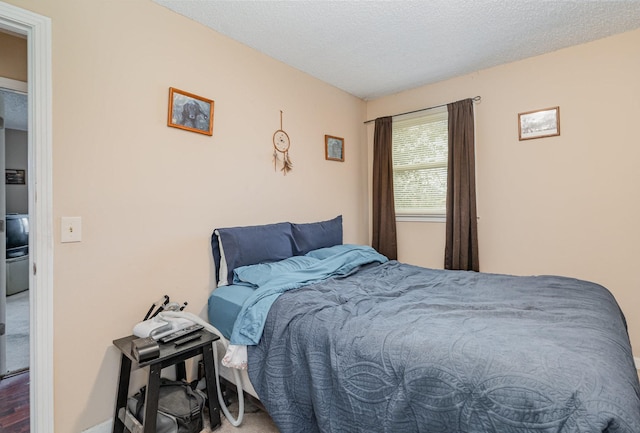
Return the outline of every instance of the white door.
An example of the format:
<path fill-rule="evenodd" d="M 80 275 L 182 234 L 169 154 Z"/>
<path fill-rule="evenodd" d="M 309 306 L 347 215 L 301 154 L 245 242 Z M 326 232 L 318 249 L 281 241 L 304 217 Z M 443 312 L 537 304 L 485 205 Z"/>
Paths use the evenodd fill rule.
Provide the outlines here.
<path fill-rule="evenodd" d="M 0 331 L 0 358 L 0 376 L 29 366 L 28 353 L 28 331 L 29 316 L 28 305 L 24 305 L 24 295 L 10 296 L 29 287 L 29 272 L 28 255 L 7 260 L 6 248 L 8 236 L 10 232 L 6 215 L 8 210 L 15 213 L 28 213 L 28 205 L 26 195 L 28 195 L 28 185 L 11 185 L 12 191 L 8 191 L 4 180 L 0 179 L 0 323 L 4 323 L 4 334 Z M 23 169 L 28 161 L 28 149 L 25 149 L 21 140 L 26 140 L 27 116 L 27 94 L 21 90 L 27 83 L 12 82 L 4 78 L 0 83 L 0 116 L 3 120 L 0 130 L 0 173 L 5 170 L 7 161 L 13 160 L 12 168 Z M 20 134 L 12 158 L 7 159 L 6 152 L 11 140 L 7 132 L 13 129 L 14 133 L 25 132 L 25 135 Z M 7 201 L 13 191 L 14 200 Z M 27 156 L 22 152 L 27 151 Z"/>

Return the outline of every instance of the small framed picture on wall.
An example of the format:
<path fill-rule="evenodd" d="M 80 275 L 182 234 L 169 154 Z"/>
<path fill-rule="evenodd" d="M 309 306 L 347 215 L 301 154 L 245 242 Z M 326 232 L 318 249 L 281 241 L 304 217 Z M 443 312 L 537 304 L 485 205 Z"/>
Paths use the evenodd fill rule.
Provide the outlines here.
<path fill-rule="evenodd" d="M 556 136 L 560 135 L 559 106 L 545 109 L 519 113 L 518 117 L 519 137 L 519 141 L 547 137 Z"/>
<path fill-rule="evenodd" d="M 213 129 L 214 101 L 197 95 L 170 87 L 169 92 L 168 121 L 168 126 L 211 136 Z"/>
<path fill-rule="evenodd" d="M 25 185 L 26 179 L 25 170 L 19 169 L 5 169 L 5 184 L 10 185 Z"/>
<path fill-rule="evenodd" d="M 344 138 L 337 137 L 329 135 L 325 135 L 325 156 L 326 160 L 339 161 L 344 162 Z"/>

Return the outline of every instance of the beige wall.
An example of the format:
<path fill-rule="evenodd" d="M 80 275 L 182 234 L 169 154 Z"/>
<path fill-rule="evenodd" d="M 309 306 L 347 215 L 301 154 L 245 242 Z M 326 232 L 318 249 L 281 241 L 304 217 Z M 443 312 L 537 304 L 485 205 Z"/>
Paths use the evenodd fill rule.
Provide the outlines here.
<path fill-rule="evenodd" d="M 27 40 L 22 37 L 7 33 L 0 32 L 0 42 L 2 61 L 0 64 L 0 77 L 23 81 L 27 81 Z"/>
<path fill-rule="evenodd" d="M 152 301 L 167 293 L 174 301 L 189 301 L 188 311 L 204 313 L 207 298 L 214 285 L 209 240 L 214 227 L 268 223 L 282 221 L 309 222 L 344 215 L 345 242 L 367 243 L 366 144 L 364 137 L 364 102 L 211 31 L 147 0 L 127 1 L 9 1 L 52 19 L 53 97 L 53 210 L 55 219 L 54 298 L 55 432 L 77 433 L 112 417 L 119 358 L 111 340 L 131 333 L 132 326 L 141 319 Z M 171 86 L 215 100 L 214 137 L 166 127 L 168 90 Z M 286 176 L 274 171 L 272 160 L 272 135 L 280 125 L 280 110 L 284 111 L 284 128 L 293 140 L 290 155 L 295 168 Z M 82 243 L 63 244 L 59 243 L 60 216 L 82 216 Z M 342 163 L 324 160 L 324 134 L 345 137 L 347 159 Z"/>
<path fill-rule="evenodd" d="M 476 121 L 477 192 L 479 223 L 480 265 L 482 271 L 513 274 L 560 274 L 594 281 L 607 286 L 616 297 L 626 315 L 636 357 L 640 355 L 640 274 L 637 270 L 640 253 L 640 203 L 638 191 L 640 184 L 640 142 L 637 131 L 640 107 L 640 32 L 635 31 L 541 56 L 497 67 L 373 101 L 367 104 L 367 119 L 431 106 L 480 95 L 483 101 L 475 105 Z M 444 223 L 399 223 L 399 260 L 437 268 L 443 267 Z M 561 133 L 559 137 L 518 141 L 517 113 L 560 105 Z M 367 128 L 371 147 L 373 126 Z"/>

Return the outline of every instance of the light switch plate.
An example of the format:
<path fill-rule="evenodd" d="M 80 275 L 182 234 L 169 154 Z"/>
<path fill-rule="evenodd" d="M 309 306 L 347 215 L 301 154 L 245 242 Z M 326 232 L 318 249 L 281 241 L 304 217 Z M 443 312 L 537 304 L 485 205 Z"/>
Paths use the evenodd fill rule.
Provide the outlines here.
<path fill-rule="evenodd" d="M 82 238 L 82 226 L 81 217 L 61 217 L 61 243 L 74 242 L 80 242 Z"/>

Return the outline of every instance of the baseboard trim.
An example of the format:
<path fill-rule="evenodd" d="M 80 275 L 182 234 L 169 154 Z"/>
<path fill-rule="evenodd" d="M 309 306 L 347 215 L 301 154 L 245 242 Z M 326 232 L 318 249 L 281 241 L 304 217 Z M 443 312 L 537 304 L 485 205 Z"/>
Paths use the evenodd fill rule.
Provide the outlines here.
<path fill-rule="evenodd" d="M 112 432 L 113 428 L 113 420 L 110 419 L 100 424 L 83 431 L 82 433 L 108 433 Z"/>

